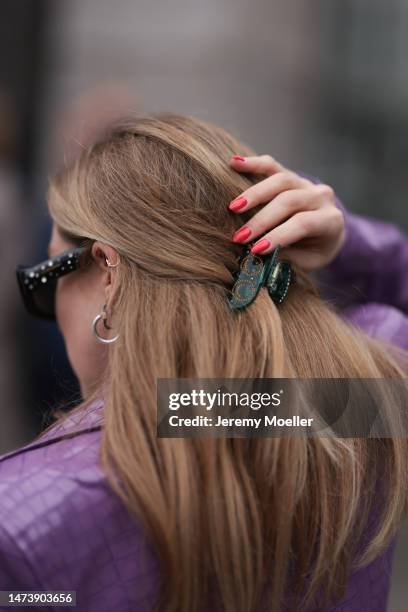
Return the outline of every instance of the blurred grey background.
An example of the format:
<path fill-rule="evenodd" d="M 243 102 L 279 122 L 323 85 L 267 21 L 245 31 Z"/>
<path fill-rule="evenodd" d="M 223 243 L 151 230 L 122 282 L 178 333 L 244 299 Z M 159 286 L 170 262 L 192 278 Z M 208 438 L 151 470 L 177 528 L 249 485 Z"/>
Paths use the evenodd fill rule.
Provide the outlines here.
<path fill-rule="evenodd" d="M 349 210 L 387 220 L 408 230 L 408 211 L 406 189 L 408 142 L 408 3 L 401 0 L 298 0 L 176 0 L 172 2 L 140 0 L 2 0 L 0 11 L 0 144 L 1 329 L 0 360 L 1 405 L 0 453 L 30 440 L 39 431 L 44 414 L 60 402 L 77 397 L 78 389 L 66 358 L 60 334 L 53 324 L 34 321 L 22 310 L 14 276 L 15 264 L 44 259 L 49 232 L 45 201 L 47 177 L 97 134 L 106 122 L 126 112 L 138 109 L 148 111 L 168 110 L 195 115 L 221 124 L 262 153 L 269 153 L 293 169 L 307 172 L 332 185 Z M 406 580 L 408 536 L 401 536 L 394 571 L 390 612 L 406 611 L 408 596 Z"/>

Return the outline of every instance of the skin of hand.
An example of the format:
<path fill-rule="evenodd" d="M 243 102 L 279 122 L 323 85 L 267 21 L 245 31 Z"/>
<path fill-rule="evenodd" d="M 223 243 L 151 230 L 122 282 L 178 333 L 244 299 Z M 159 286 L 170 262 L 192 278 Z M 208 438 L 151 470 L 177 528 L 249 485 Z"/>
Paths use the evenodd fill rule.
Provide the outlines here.
<path fill-rule="evenodd" d="M 332 261 L 342 248 L 345 238 L 345 227 L 343 213 L 336 205 L 334 189 L 326 184 L 316 184 L 288 169 L 269 155 L 243 157 L 235 154 L 229 161 L 229 166 L 238 172 L 255 173 L 267 177 L 243 192 L 228 205 L 231 212 L 238 214 L 260 207 L 255 213 L 232 237 L 233 242 L 244 244 L 259 238 L 251 247 L 251 252 L 266 256 L 280 244 L 282 248 L 282 256 L 307 272 L 324 267 Z"/>

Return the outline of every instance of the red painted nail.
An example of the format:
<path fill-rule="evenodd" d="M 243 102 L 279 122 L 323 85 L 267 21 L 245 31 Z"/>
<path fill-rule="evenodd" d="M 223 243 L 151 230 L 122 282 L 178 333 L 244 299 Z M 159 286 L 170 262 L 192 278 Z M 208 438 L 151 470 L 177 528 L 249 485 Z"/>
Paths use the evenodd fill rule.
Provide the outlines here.
<path fill-rule="evenodd" d="M 250 235 L 251 234 L 251 230 L 247 227 L 245 227 L 245 226 L 235 232 L 232 238 L 233 242 L 238 243 L 244 242 Z"/>
<path fill-rule="evenodd" d="M 263 239 L 258 242 L 251 248 L 251 252 L 257 254 L 262 252 L 268 248 L 269 246 L 270 248 L 271 242 L 267 239 Z"/>
<path fill-rule="evenodd" d="M 237 155 L 235 155 L 231 158 L 237 161 L 245 162 L 245 158 L 241 156 Z"/>
<path fill-rule="evenodd" d="M 241 196 L 232 201 L 229 205 L 229 209 L 233 211 L 237 211 L 243 208 L 247 203 L 247 199 Z"/>

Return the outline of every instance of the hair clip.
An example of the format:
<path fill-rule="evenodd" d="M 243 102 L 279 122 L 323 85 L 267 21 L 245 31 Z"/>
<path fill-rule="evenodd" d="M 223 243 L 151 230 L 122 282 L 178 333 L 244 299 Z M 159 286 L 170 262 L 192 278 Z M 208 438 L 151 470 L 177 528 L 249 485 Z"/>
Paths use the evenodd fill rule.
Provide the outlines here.
<path fill-rule="evenodd" d="M 283 302 L 288 292 L 292 276 L 292 268 L 289 262 L 283 261 L 277 261 L 278 255 L 282 246 L 278 245 L 273 252 L 264 257 L 254 254 L 250 252 L 251 245 L 248 245 L 247 251 L 240 263 L 240 271 L 231 291 L 231 297 L 229 301 L 231 309 L 241 309 L 245 308 L 253 302 L 262 287 L 266 287 L 270 296 L 276 305 Z"/>

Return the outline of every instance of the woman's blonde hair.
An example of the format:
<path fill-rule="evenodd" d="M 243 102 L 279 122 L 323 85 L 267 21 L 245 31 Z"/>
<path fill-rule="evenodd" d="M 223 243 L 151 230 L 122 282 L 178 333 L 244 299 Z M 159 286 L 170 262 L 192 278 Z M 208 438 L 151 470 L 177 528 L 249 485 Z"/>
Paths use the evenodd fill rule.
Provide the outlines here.
<path fill-rule="evenodd" d="M 156 382 L 158 378 L 198 377 L 237 378 L 404 378 L 404 371 L 390 350 L 341 319 L 299 269 L 286 301 L 276 308 L 264 288 L 247 311 L 237 312 L 230 310 L 226 298 L 243 247 L 231 242 L 231 235 L 248 216 L 230 214 L 226 205 L 261 177 L 239 174 L 227 165 L 231 154 L 254 155 L 253 151 L 217 126 L 190 117 L 171 114 L 135 116 L 114 126 L 104 140 L 93 145 L 50 183 L 49 210 L 56 225 L 69 235 L 104 241 L 119 252 L 122 264 L 116 269 L 117 290 L 110 305 L 117 315 L 119 340 L 110 347 L 104 382 L 94 393 L 103 393 L 105 402 L 101 452 L 102 465 L 111 484 L 136 519 L 142 522 L 160 561 L 162 582 L 158 610 L 197 612 L 204 607 L 210 592 L 217 593 L 221 608 L 229 612 L 253 612 L 266 600 L 266 610 L 279 610 L 289 589 L 294 596 L 294 609 L 305 609 L 321 593 L 327 598 L 340 596 L 355 563 L 366 564 L 380 553 L 392 537 L 406 507 L 407 475 L 407 445 L 404 438 L 367 439 L 326 437 L 236 438 L 158 438 L 156 432 Z M 378 516 L 363 556 L 357 557 L 357 543 L 362 542 L 373 509 Z"/>

